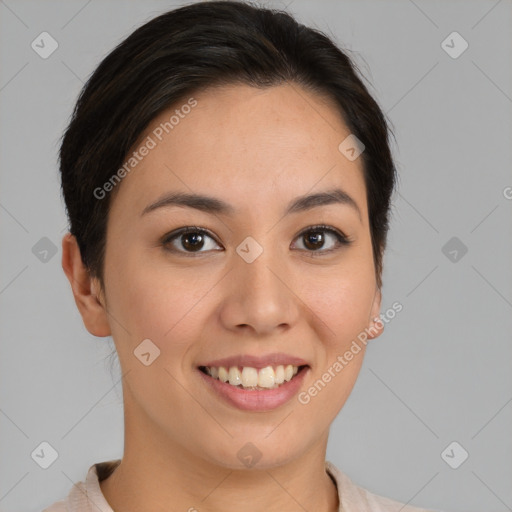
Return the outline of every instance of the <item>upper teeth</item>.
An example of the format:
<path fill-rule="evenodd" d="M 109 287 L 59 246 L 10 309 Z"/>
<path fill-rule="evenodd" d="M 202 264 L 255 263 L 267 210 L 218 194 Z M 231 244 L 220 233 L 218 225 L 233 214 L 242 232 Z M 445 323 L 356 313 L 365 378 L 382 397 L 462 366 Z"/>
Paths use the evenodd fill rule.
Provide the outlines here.
<path fill-rule="evenodd" d="M 298 367 L 291 365 L 278 365 L 275 369 L 270 365 L 259 370 L 252 367 L 242 367 L 241 372 L 239 367 L 233 366 L 228 369 L 225 367 L 205 367 L 208 374 L 215 378 L 228 383 L 234 386 L 270 388 L 274 388 L 286 381 L 291 380 L 294 375 L 298 372 Z"/>

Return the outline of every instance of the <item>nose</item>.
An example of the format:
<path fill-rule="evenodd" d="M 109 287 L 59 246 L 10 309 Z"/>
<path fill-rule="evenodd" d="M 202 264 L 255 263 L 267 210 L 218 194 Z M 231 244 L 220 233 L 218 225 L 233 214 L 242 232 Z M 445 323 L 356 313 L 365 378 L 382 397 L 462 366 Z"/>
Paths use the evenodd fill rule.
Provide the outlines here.
<path fill-rule="evenodd" d="M 271 249 L 264 248 L 263 252 L 253 261 L 249 263 L 235 252 L 233 258 L 233 266 L 228 279 L 230 280 L 226 288 L 220 314 L 222 323 L 226 329 L 237 331 L 251 331 L 253 335 L 267 335 L 289 329 L 300 319 L 300 300 L 294 291 L 293 278 L 284 258 L 277 256 Z"/>

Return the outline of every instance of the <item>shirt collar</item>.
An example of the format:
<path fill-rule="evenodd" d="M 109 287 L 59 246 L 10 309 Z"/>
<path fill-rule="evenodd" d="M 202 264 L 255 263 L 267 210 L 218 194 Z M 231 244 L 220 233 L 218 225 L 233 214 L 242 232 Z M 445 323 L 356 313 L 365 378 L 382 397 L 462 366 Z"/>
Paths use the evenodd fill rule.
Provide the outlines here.
<path fill-rule="evenodd" d="M 121 463 L 121 459 L 101 462 L 94 464 L 89 468 L 85 481 L 74 485 L 68 497 L 69 505 L 69 512 L 114 512 L 106 500 L 101 490 L 100 482 L 110 476 L 117 466 Z M 337 512 L 349 512 L 342 508 L 341 489 L 341 477 L 340 472 L 336 466 L 327 460 L 325 464 L 326 471 L 336 485 L 340 506 Z"/>

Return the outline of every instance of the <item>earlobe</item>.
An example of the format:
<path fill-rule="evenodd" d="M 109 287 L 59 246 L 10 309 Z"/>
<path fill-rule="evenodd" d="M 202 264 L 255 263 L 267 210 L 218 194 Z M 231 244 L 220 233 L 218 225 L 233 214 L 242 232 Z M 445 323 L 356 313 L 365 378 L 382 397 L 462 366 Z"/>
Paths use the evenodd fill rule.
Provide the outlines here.
<path fill-rule="evenodd" d="M 82 317 L 85 326 L 89 332 L 95 336 L 101 337 L 110 336 L 111 334 L 106 308 L 99 299 L 99 286 L 96 278 L 91 277 L 88 270 L 83 263 L 81 256 L 79 247 L 75 237 L 70 233 L 66 233 L 62 240 L 62 267 L 70 283 L 76 304 Z"/>
<path fill-rule="evenodd" d="M 382 296 L 381 290 L 377 289 L 372 306 L 371 315 L 371 319 L 370 324 L 368 330 L 368 338 L 373 339 L 381 335 L 384 329 L 384 324 L 380 317 L 380 312 Z"/>

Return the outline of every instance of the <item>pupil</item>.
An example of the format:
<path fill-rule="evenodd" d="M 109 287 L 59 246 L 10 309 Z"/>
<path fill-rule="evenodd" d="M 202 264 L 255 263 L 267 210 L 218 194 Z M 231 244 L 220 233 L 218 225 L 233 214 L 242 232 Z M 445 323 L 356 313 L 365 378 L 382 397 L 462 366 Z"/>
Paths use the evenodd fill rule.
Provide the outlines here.
<path fill-rule="evenodd" d="M 320 232 L 309 232 L 311 233 L 306 236 L 306 246 L 309 248 L 313 249 L 317 249 L 323 245 L 323 234 Z M 312 243 L 309 242 L 312 240 Z"/>
<path fill-rule="evenodd" d="M 203 238 L 201 234 L 199 233 L 194 233 L 190 234 L 191 233 L 184 235 L 185 244 L 183 242 L 183 246 L 188 249 L 196 250 L 202 247 Z M 192 240 L 192 243 L 189 243 L 190 240 Z"/>

